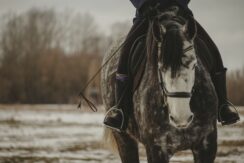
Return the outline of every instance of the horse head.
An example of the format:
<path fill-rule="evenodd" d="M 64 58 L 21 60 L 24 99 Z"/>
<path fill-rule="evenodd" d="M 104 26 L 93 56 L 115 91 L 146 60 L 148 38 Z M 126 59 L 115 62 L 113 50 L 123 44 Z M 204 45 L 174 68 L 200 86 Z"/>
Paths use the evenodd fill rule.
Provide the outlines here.
<path fill-rule="evenodd" d="M 173 10 L 176 12 L 166 12 L 159 16 L 159 29 L 161 38 L 158 42 L 158 52 L 157 67 L 159 83 L 161 88 L 161 92 L 164 98 L 164 102 L 168 109 L 169 117 L 169 123 L 178 128 L 184 128 L 188 127 L 193 120 L 194 116 L 191 110 L 190 105 L 190 101 L 194 90 L 195 76 L 195 69 L 197 64 L 197 60 L 193 42 L 196 32 L 195 22 L 193 18 L 187 19 L 176 15 L 177 10 Z"/>

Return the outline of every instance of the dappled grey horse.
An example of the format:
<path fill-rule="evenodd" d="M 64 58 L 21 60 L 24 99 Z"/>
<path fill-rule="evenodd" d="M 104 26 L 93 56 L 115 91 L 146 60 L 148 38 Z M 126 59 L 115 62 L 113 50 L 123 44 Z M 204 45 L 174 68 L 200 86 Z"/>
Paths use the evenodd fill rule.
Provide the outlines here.
<path fill-rule="evenodd" d="M 208 71 L 203 65 L 198 53 L 209 51 L 202 49 L 201 45 L 194 45 L 194 41 L 196 30 L 195 22 L 193 18 L 186 18 L 179 16 L 178 9 L 174 10 L 167 10 L 158 14 L 155 18 L 158 21 L 152 21 L 149 31 L 148 38 L 151 35 L 152 40 L 147 41 L 147 46 L 152 48 L 152 53 L 148 52 L 143 75 L 139 85 L 133 94 L 131 105 L 131 112 L 129 116 L 129 120 L 128 129 L 124 132 L 119 132 L 109 129 L 105 129 L 105 137 L 107 141 L 116 147 L 123 163 L 139 163 L 138 143 L 142 143 L 146 149 L 147 159 L 149 163 L 168 163 L 171 157 L 177 152 L 182 150 L 191 149 L 196 163 L 213 163 L 216 157 L 217 143 L 217 130 L 216 126 L 217 108 L 217 97 Z M 117 52 L 115 56 L 111 59 L 102 71 L 102 96 L 105 107 L 107 110 L 115 105 L 115 88 L 114 81 L 120 52 Z M 111 56 L 118 46 L 116 44 L 104 58 L 105 63 Z"/>

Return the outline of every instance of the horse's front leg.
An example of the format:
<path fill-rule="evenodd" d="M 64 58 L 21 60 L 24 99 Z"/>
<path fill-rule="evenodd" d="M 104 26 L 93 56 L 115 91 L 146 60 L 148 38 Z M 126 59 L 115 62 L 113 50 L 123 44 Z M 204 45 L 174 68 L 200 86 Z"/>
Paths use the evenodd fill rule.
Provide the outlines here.
<path fill-rule="evenodd" d="M 217 147 L 217 129 L 215 125 L 215 128 L 213 132 L 211 133 L 205 138 L 199 143 L 201 144 L 196 145 L 192 150 L 194 158 L 194 163 L 214 163 L 215 157 L 216 159 Z"/>
<path fill-rule="evenodd" d="M 161 146 L 151 144 L 147 144 L 149 145 L 146 145 L 146 150 L 148 163 L 169 163 L 169 157 L 168 153 L 163 151 L 161 147 Z"/>
<path fill-rule="evenodd" d="M 123 133 L 113 132 L 113 134 L 115 138 L 117 145 L 119 153 L 122 163 L 137 163 L 141 162 L 139 160 L 138 146 L 138 143 L 126 133 Z"/>

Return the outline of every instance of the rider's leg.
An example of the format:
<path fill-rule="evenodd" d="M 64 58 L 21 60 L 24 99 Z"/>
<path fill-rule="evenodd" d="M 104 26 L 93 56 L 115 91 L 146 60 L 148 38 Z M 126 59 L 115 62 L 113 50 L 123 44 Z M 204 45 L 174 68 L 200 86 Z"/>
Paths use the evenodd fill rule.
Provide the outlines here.
<path fill-rule="evenodd" d="M 218 98 L 219 102 L 218 109 L 218 120 L 224 125 L 232 124 L 237 122 L 240 118 L 237 112 L 231 110 L 229 106 L 230 106 L 227 99 L 226 79 L 226 70 L 227 70 L 223 65 L 221 55 L 217 47 L 211 38 L 199 23 L 197 21 L 197 34 L 204 42 L 207 46 L 213 56 L 214 62 L 213 68 L 211 74 L 212 79 Z"/>
<path fill-rule="evenodd" d="M 125 43 L 121 50 L 121 55 L 119 61 L 116 77 L 116 105 L 109 110 L 104 120 L 104 124 L 108 127 L 119 131 L 124 130 L 126 129 L 128 120 L 128 112 L 131 95 L 131 91 L 128 76 L 128 58 L 133 44 L 136 39 L 147 32 L 147 27 L 148 25 L 146 21 L 142 20 L 139 20 L 135 21 L 131 29 L 126 38 Z"/>

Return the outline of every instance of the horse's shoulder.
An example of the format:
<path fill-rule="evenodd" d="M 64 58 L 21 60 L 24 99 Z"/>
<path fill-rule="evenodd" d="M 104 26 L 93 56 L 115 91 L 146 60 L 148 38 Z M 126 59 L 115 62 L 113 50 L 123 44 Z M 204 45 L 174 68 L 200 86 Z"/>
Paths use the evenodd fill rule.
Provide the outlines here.
<path fill-rule="evenodd" d="M 125 39 L 125 36 L 123 36 L 114 41 L 112 41 L 112 43 L 108 48 L 108 49 L 105 53 L 104 57 L 103 58 L 103 63 L 104 65 L 106 61 L 107 62 L 109 59 L 109 58 L 113 57 L 111 56 L 114 55 L 114 57 L 119 56 L 121 48 L 122 45 Z"/>
<path fill-rule="evenodd" d="M 123 37 L 120 38 L 112 42 L 112 43 L 108 48 L 108 49 L 105 53 L 104 58 L 103 56 L 102 67 L 103 65 L 102 72 L 102 80 L 110 77 L 114 74 L 116 73 L 120 54 L 121 52 L 121 47 L 125 39 L 124 35 Z"/>

